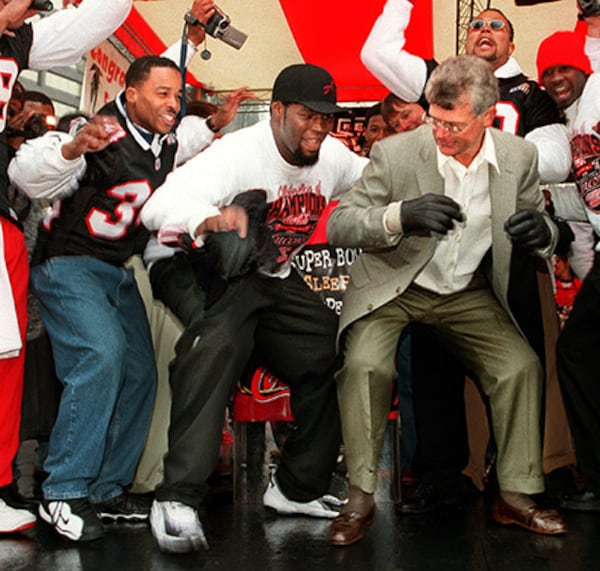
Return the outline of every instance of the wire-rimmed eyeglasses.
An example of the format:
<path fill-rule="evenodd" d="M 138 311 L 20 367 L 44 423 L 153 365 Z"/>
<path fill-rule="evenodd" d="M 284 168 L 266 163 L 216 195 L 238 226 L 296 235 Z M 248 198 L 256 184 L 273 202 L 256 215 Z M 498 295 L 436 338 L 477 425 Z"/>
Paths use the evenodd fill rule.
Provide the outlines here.
<path fill-rule="evenodd" d="M 424 113 L 422 118 L 424 122 L 432 128 L 442 128 L 449 133 L 454 134 L 458 134 L 462 132 L 468 128 L 479 116 L 476 116 L 472 119 L 466 123 L 461 123 L 444 121 L 437 118 L 433 117 L 427 113 Z"/>

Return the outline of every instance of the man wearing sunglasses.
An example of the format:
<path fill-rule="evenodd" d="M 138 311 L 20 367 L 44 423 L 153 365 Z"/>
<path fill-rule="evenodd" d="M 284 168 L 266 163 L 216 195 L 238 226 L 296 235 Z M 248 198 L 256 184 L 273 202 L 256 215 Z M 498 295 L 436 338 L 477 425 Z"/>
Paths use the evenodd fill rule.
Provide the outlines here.
<path fill-rule="evenodd" d="M 512 56 L 515 47 L 513 26 L 500 10 L 488 9 L 480 13 L 470 24 L 465 46 L 465 53 L 483 58 L 490 64 L 499 82 L 500 93 L 495 126 L 504 131 L 523 136 L 538 147 L 540 178 L 543 183 L 562 182 L 568 175 L 570 164 L 570 153 L 567 136 L 559 115 L 552 101 L 535 82 L 528 80 Z M 384 10 L 375 23 L 363 47 L 361 57 L 364 64 L 389 90 L 405 101 L 419 101 L 422 97 L 426 81 L 437 64 L 436 60 L 426 60 L 405 51 L 405 31 L 410 22 L 413 4 L 410 0 L 387 0 Z"/>
<path fill-rule="evenodd" d="M 441 350 L 431 331 L 425 333 L 418 327 L 413 330 L 413 386 L 415 403 L 418 409 L 417 426 L 419 444 L 416 467 L 422 482 L 414 498 L 408 498 L 400 508 L 403 513 L 422 513 L 462 501 L 465 496 L 459 491 L 466 486 L 469 495 L 472 487 L 460 474 L 469 459 L 463 396 L 464 374 L 452 356 Z M 553 102 L 537 83 L 527 79 L 512 55 L 515 48 L 513 26 L 500 10 L 487 9 L 480 13 L 470 24 L 465 46 L 465 53 L 480 57 L 489 64 L 499 82 L 500 99 L 497 104 L 494 125 L 504 131 L 521 136 L 535 145 L 538 151 L 538 167 L 541 183 L 561 182 L 567 177 L 570 165 L 570 151 L 566 131 Z M 413 5 L 409 0 L 387 0 L 383 12 L 375 23 L 360 55 L 366 67 L 395 94 L 408 101 L 421 101 L 426 80 L 438 63 L 434 60 L 425 60 L 405 51 L 405 31 L 410 21 Z M 509 287 L 509 304 L 521 328 L 543 363 L 545 359 L 542 315 L 535 261 L 525 250 L 514 248 L 510 273 L 514 277 Z M 546 274 L 541 281 L 550 290 L 550 278 Z"/>

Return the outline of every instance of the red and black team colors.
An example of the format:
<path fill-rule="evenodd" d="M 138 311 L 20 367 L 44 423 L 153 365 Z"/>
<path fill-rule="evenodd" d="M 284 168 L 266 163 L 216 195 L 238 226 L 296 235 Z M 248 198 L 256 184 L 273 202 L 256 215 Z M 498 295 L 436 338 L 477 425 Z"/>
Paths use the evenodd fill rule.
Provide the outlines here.
<path fill-rule="evenodd" d="M 13 0 L 0 3 L 0 12 L 6 25 L 0 31 L 0 187 L 0 292 L 2 300 L 0 307 L 0 491 L 12 483 L 12 462 L 18 446 L 24 365 L 24 338 L 27 319 L 26 296 L 29 272 L 27 251 L 19 222 L 10 207 L 7 192 L 7 174 L 8 153 L 5 130 L 12 91 L 20 71 L 27 68 L 41 70 L 75 63 L 80 57 L 107 37 L 124 21 L 132 6 L 132 0 L 85 0 L 77 10 L 64 10 L 28 25 L 24 20 L 38 11 L 29 9 L 31 2 L 26 0 Z M 35 525 L 35 516 L 25 510 L 12 507 L 1 493 L 0 498 L 0 533 L 19 531 Z"/>

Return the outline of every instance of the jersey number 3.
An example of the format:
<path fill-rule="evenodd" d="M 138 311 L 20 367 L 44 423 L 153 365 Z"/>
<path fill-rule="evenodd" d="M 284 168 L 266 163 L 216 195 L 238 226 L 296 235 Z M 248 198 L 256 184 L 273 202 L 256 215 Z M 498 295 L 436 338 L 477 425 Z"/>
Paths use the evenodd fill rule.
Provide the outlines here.
<path fill-rule="evenodd" d="M 89 233 L 93 236 L 106 239 L 117 240 L 125 236 L 132 224 L 139 225 L 138 215 L 139 211 L 150 195 L 152 191 L 147 181 L 141 180 L 116 186 L 107 191 L 108 195 L 117 202 L 113 212 L 108 212 L 92 207 L 86 218 Z"/>

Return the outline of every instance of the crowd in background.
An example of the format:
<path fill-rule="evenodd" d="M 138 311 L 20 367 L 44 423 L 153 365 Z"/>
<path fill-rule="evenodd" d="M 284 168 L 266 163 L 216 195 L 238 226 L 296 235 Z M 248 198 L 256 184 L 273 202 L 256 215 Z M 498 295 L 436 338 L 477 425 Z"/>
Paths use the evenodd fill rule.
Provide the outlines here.
<path fill-rule="evenodd" d="M 399 408 L 406 423 L 402 457 L 406 484 L 413 488 L 398 508 L 402 514 L 420 514 L 469 501 L 486 485 L 498 488 L 491 515 L 496 522 L 551 536 L 568 532 L 558 509 L 600 511 L 600 396 L 595 365 L 600 280 L 597 247 L 600 222 L 600 1 L 577 0 L 578 29 L 552 33 L 538 45 L 536 80 L 527 77 L 513 56 L 517 33 L 503 11 L 487 8 L 470 21 L 464 55 L 438 63 L 407 52 L 405 35 L 413 9 L 413 0 L 387 0 L 362 49 L 361 61 L 390 92 L 384 99 L 354 113 L 358 132 L 335 128 L 337 116 L 346 111 L 337 104 L 335 80 L 325 68 L 306 63 L 287 66 L 274 79 L 269 118 L 221 137 L 221 131 L 253 95 L 243 86 L 217 105 L 190 101 L 182 118 L 180 65 L 165 56 L 145 56 L 131 62 L 123 92 L 92 117 L 82 112 L 55 119 L 52 101 L 42 93 L 25 90 L 17 79 L 22 68 L 46 69 L 76 61 L 124 22 L 133 2 L 85 0 L 79 7 L 26 23 L 37 12 L 27 0 L 0 1 L 0 59 L 5 79 L 0 188 L 0 296 L 0 534 L 29 530 L 40 518 L 67 540 L 84 542 L 104 537 L 106 521 L 148 522 L 160 550 L 182 554 L 209 546 L 198 513 L 220 459 L 235 384 L 261 366 L 289 386 L 294 421 L 262 499 L 276 513 L 331 519 L 330 543 L 341 547 L 361 540 L 374 519 L 379 456 L 391 405 Z M 491 438 L 483 438 L 483 470 L 471 472 L 465 379 L 479 386 Z M 298 267 L 300 251 L 334 272 L 327 278 L 343 293 L 331 307 Z M 177 328 L 177 342 L 159 337 L 140 290 L 140 272 Z M 189 25 L 190 59 L 206 37 L 203 25 L 219 11 L 213 0 L 194 0 L 190 9 L 198 23 Z M 35 439 L 35 490 L 23 498 L 16 456 L 21 442 Z M 536 503 L 554 469 L 568 469 L 574 485 L 549 499 L 552 509 Z M 139 459 L 153 447 L 156 461 L 149 494 L 133 493 Z M 348 489 L 344 499 L 327 493 L 342 449 Z M 167 372 L 156 366 L 157 339 L 174 355 Z M 560 462 L 545 470 L 545 451 L 561 437 Z M 333 264 L 336 247 L 362 253 L 349 264 Z M 146 439 L 150 425 L 162 426 L 164 445 Z M 309 240 L 317 227 L 326 227 L 327 244 Z"/>

